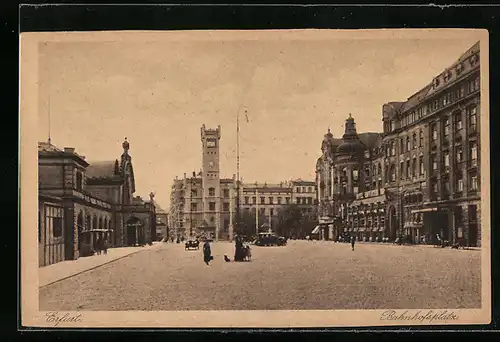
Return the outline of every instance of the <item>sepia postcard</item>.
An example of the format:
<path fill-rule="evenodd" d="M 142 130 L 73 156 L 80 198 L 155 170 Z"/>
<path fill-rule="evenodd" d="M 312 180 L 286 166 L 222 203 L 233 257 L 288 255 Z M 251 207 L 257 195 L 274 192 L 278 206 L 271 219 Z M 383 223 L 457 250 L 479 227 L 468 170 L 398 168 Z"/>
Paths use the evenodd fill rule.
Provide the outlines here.
<path fill-rule="evenodd" d="M 20 297 L 22 327 L 90 328 L 109 327 L 132 328 L 311 328 L 488 324 L 491 320 L 488 31 L 472 29 L 389 30 L 149 31 L 21 33 L 20 42 L 21 274 Z"/>

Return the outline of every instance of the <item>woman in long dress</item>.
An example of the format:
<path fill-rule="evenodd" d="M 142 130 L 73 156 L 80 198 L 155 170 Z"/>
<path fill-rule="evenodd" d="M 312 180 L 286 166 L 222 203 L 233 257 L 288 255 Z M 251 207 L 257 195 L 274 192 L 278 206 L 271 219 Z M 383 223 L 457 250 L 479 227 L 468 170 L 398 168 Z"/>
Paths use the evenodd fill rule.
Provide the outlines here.
<path fill-rule="evenodd" d="M 236 240 L 235 247 L 235 255 L 234 260 L 238 262 L 241 261 L 243 261 L 243 244 L 240 236 L 238 236 Z"/>
<path fill-rule="evenodd" d="M 210 265 L 209 264 L 212 259 L 211 253 L 211 249 L 210 245 L 208 241 L 205 241 L 204 245 L 203 246 L 204 263 L 205 261 L 206 265 Z"/>

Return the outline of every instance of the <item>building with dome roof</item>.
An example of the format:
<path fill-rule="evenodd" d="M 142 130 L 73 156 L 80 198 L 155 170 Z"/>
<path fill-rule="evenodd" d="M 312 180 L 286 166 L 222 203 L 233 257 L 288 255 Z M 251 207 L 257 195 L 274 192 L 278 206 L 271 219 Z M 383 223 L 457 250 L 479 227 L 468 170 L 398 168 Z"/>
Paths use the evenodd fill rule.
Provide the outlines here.
<path fill-rule="evenodd" d="M 362 193 L 374 190 L 379 197 L 381 186 L 371 172 L 372 168 L 372 162 L 378 157 L 382 135 L 378 133 L 357 133 L 355 121 L 350 113 L 345 123 L 345 132 L 341 139 L 334 138 L 330 131 L 325 135 L 322 144 L 322 155 L 318 160 L 316 166 L 316 182 L 319 226 L 315 230 L 324 239 L 336 239 L 344 232 L 349 230 L 352 226 L 347 219 L 347 208 Z"/>
<path fill-rule="evenodd" d="M 357 133 L 352 116 L 346 119 L 345 133 L 341 140 L 334 138 L 329 131 L 322 141 L 321 155 L 316 164 L 316 174 L 319 223 L 318 229 L 324 239 L 336 238 L 343 234 L 353 235 L 364 240 L 386 240 L 393 241 L 399 238 L 412 243 L 436 243 L 436 238 L 469 246 L 481 246 L 480 195 L 480 54 L 479 43 L 476 43 L 427 85 L 404 101 L 385 103 L 382 108 L 383 133 Z"/>
<path fill-rule="evenodd" d="M 139 245 L 151 242 L 156 236 L 154 203 L 145 201 L 138 196 L 134 197 L 135 189 L 134 169 L 129 151 L 130 145 L 126 138 L 122 145 L 123 152 L 119 159 L 93 162 L 75 152 L 74 148 L 59 149 L 50 142 L 40 142 L 38 148 L 39 186 L 39 265 L 44 266 L 65 260 L 72 260 L 89 254 L 98 247 L 96 242 L 105 239 L 110 247 L 115 247 Z"/>

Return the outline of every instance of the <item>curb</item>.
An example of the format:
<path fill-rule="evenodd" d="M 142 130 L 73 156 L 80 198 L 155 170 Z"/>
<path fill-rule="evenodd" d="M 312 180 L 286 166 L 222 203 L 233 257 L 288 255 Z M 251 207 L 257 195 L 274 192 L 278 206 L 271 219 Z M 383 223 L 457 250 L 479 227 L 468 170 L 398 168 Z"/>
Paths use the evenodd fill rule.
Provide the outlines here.
<path fill-rule="evenodd" d="M 129 254 L 124 255 L 115 259 L 110 260 L 106 262 L 92 267 L 64 277 L 53 281 L 49 283 L 39 286 L 39 289 L 56 283 L 70 278 L 81 274 L 98 268 L 105 265 L 109 264 L 124 258 L 132 255 L 135 254 L 146 251 L 146 248 L 145 250 L 141 250 L 135 251 Z"/>

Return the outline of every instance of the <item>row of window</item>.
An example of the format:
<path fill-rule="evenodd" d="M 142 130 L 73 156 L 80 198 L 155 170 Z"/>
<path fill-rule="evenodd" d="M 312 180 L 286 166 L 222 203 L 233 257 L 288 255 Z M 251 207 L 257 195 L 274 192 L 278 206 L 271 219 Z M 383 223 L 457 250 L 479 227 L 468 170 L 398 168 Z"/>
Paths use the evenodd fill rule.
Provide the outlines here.
<path fill-rule="evenodd" d="M 208 194 L 209 197 L 213 197 L 216 195 L 215 192 L 215 188 L 211 187 L 208 190 L 209 193 Z M 230 190 L 228 189 L 223 189 L 223 196 L 224 198 L 228 198 L 230 194 Z M 191 192 L 191 196 L 193 197 L 197 197 L 198 195 L 198 189 L 192 189 Z M 182 193 L 181 196 L 182 198 Z"/>
<path fill-rule="evenodd" d="M 260 204 L 270 204 L 271 205 L 276 204 L 280 205 L 283 204 L 283 200 L 284 198 L 286 204 L 290 204 L 291 202 L 291 198 L 289 197 L 268 197 L 268 202 L 266 203 L 266 199 L 263 195 L 261 198 L 260 196 Z M 296 200 L 296 204 L 309 204 L 309 205 L 313 204 L 313 197 L 297 197 Z M 244 199 L 244 203 L 247 205 L 257 204 L 257 199 L 255 196 L 251 197 L 245 196 Z M 276 199 L 276 203 L 275 204 L 274 199 Z"/>
<path fill-rule="evenodd" d="M 296 204 L 308 205 L 312 205 L 313 203 L 313 198 L 311 197 L 305 197 L 301 198 L 296 198 Z M 216 209 L 216 202 L 209 202 L 209 211 L 215 211 Z M 191 211 L 195 212 L 198 211 L 198 203 L 191 203 Z M 224 204 L 223 202 L 223 211 L 230 211 L 230 206 L 229 208 L 230 203 L 225 202 Z M 277 197 L 277 205 L 282 204 L 281 197 Z M 245 203 L 246 205 L 250 204 L 249 201 L 249 197 L 245 197 Z M 269 204 L 274 204 L 273 202 L 273 198 L 269 196 Z M 261 197 L 261 204 L 265 204 L 265 197 Z M 286 199 L 285 197 L 286 203 L 286 204 L 290 204 L 290 199 L 288 196 Z M 253 198 L 254 204 L 256 200 L 254 196 Z"/>
<path fill-rule="evenodd" d="M 423 105 L 409 113 L 400 120 L 400 125 L 397 125 L 395 120 L 391 120 L 390 122 L 386 123 L 384 127 L 386 132 L 395 130 L 399 126 L 403 128 L 410 125 L 426 116 L 435 112 L 451 104 L 480 89 L 480 78 L 478 75 L 476 78 L 468 80 L 467 83 L 458 85 L 445 93 L 439 98 L 434 99 L 434 100 Z"/>
<path fill-rule="evenodd" d="M 304 187 L 296 187 L 296 192 L 299 193 L 310 193 L 314 192 L 314 188 L 310 186 L 308 187 L 302 186 Z"/>
<path fill-rule="evenodd" d="M 468 191 L 474 192 L 479 190 L 479 181 L 478 177 L 477 172 L 473 171 L 468 173 Z M 454 180 L 454 189 L 455 193 L 462 193 L 464 190 L 464 183 L 463 176 L 461 172 L 456 172 Z M 443 177 L 441 181 L 443 192 L 443 194 L 446 198 L 451 192 L 451 185 L 448 177 Z M 431 191 L 432 189 L 431 199 L 436 200 L 435 196 L 439 193 L 439 188 L 437 180 L 433 180 L 431 183 Z"/>
<path fill-rule="evenodd" d="M 474 104 L 474 106 L 467 107 L 466 112 L 468 124 L 468 132 L 477 132 L 477 108 Z M 456 112 L 451 115 L 453 122 L 453 128 L 455 132 L 459 133 L 463 129 L 462 116 L 461 112 Z M 442 125 L 443 127 L 442 132 L 443 136 L 447 137 L 450 133 L 450 116 L 446 116 L 442 118 Z M 438 138 L 438 131 L 437 122 L 433 122 L 431 125 L 431 137 L 432 141 L 436 141 Z"/>
<path fill-rule="evenodd" d="M 357 227 L 357 226 L 370 228 L 371 227 L 383 227 L 385 222 L 385 217 L 383 216 L 375 216 L 371 217 L 366 218 L 368 219 L 362 218 L 358 219 L 354 217 L 348 217 L 349 221 L 348 223 L 352 226 Z"/>
<path fill-rule="evenodd" d="M 267 208 L 269 209 L 263 208 L 259 208 L 259 213 L 262 215 L 268 215 L 273 216 L 277 214 L 277 211 L 274 210 L 274 208 Z M 302 208 L 301 211 L 303 214 L 307 213 L 311 213 L 313 212 L 313 208 Z M 251 212 L 254 216 L 256 212 L 256 208 L 244 208 L 245 211 L 250 213 Z"/>
<path fill-rule="evenodd" d="M 468 156 L 469 166 L 472 167 L 477 166 L 478 160 L 478 152 L 477 143 L 474 141 L 469 141 L 469 147 Z M 459 164 L 465 162 L 464 154 L 462 146 L 457 146 L 455 149 L 455 160 L 456 164 Z M 443 165 L 446 167 L 450 167 L 450 153 L 446 149 L 443 153 Z M 431 159 L 432 171 L 438 171 L 438 159 L 437 154 L 432 154 Z"/>

